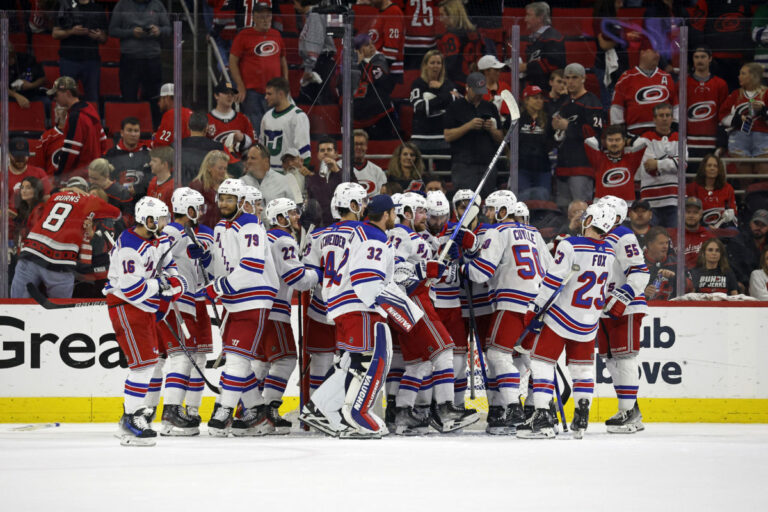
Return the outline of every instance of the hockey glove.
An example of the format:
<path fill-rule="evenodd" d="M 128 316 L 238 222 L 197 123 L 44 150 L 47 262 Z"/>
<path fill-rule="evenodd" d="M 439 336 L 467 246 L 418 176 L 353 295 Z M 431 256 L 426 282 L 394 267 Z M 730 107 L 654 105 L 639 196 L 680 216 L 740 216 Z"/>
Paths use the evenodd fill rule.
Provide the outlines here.
<path fill-rule="evenodd" d="M 454 262 L 447 266 L 445 271 L 443 274 L 441 282 L 448 284 L 453 284 L 458 282 L 460 268 L 458 262 Z"/>
<path fill-rule="evenodd" d="M 479 243 L 477 238 L 475 234 L 471 231 L 467 229 L 461 228 L 454 241 L 465 251 L 474 252 L 478 249 Z"/>
<path fill-rule="evenodd" d="M 177 276 L 163 276 L 165 277 L 158 278 L 160 294 L 164 300 L 175 301 L 181 297 L 185 288 L 183 282 Z"/>
<path fill-rule="evenodd" d="M 437 261 L 431 260 L 419 262 L 415 268 L 417 276 L 419 280 L 432 279 L 437 279 L 441 278 L 446 269 L 446 265 Z"/>
<path fill-rule="evenodd" d="M 454 242 L 449 241 L 446 243 L 450 243 L 450 247 L 448 251 L 448 257 L 449 259 L 454 261 L 458 261 L 460 257 L 459 248 L 458 244 Z"/>
<path fill-rule="evenodd" d="M 531 332 L 539 334 L 544 325 L 543 320 L 543 315 L 539 315 L 541 308 L 537 305 L 535 303 L 531 302 L 528 307 L 528 309 L 525 314 L 524 321 L 524 328 L 529 327 Z"/>
<path fill-rule="evenodd" d="M 618 319 L 624 314 L 626 307 L 630 304 L 634 297 L 634 294 L 631 288 L 626 284 L 614 290 L 609 300 L 604 309 L 604 310 L 611 318 Z"/>
<path fill-rule="evenodd" d="M 215 302 L 215 301 L 219 296 L 227 294 L 232 294 L 235 290 L 230 286 L 225 277 L 219 277 L 212 282 L 206 287 L 205 292 L 208 298 Z"/>
<path fill-rule="evenodd" d="M 206 254 L 206 252 L 203 248 L 198 245 L 193 243 L 187 246 L 187 255 L 192 259 L 200 260 L 204 258 Z"/>
<path fill-rule="evenodd" d="M 155 313 L 156 322 L 159 323 L 166 317 L 169 310 L 170 302 L 169 298 L 159 294 L 159 302 L 158 309 Z"/>

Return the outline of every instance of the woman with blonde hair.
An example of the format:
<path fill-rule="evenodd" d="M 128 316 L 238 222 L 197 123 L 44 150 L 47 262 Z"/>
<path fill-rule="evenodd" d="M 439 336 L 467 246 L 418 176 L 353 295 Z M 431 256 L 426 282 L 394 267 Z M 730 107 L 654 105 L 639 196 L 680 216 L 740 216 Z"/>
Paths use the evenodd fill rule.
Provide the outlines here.
<path fill-rule="evenodd" d="M 206 154 L 201 164 L 200 169 L 195 179 L 190 183 L 189 187 L 201 193 L 204 197 L 206 205 L 206 211 L 199 222 L 211 228 L 214 228 L 219 219 L 219 211 L 216 202 L 216 195 L 220 184 L 228 177 L 227 172 L 227 166 L 229 162 L 229 156 L 224 151 L 216 150 L 212 150 Z"/>
<path fill-rule="evenodd" d="M 694 181 L 686 185 L 686 197 L 696 197 L 701 200 L 703 211 L 703 223 L 709 226 L 720 227 L 726 224 L 732 224 L 736 219 L 736 205 L 735 192 L 732 186 L 726 182 L 726 171 L 725 166 L 721 159 L 715 154 L 707 154 L 701 161 Z"/>
<path fill-rule="evenodd" d="M 421 153 L 417 146 L 411 142 L 405 142 L 396 149 L 389 163 L 387 172 L 388 180 L 393 181 L 401 185 L 405 191 L 409 191 L 421 188 L 421 179 L 424 172 L 424 162 L 422 158 Z"/>
<path fill-rule="evenodd" d="M 411 141 L 418 147 L 423 154 L 448 154 L 450 148 L 443 135 L 443 120 L 447 107 L 460 95 L 453 83 L 445 77 L 446 73 L 443 56 L 438 49 L 431 49 L 424 55 L 421 65 L 421 76 L 414 81 L 411 87 L 410 102 L 414 110 Z"/>
<path fill-rule="evenodd" d="M 464 88 L 467 75 L 472 72 L 474 63 L 485 53 L 494 53 L 493 44 L 486 45 L 479 34 L 475 25 L 470 21 L 462 0 L 443 0 L 439 5 L 439 12 L 440 20 L 447 31 L 438 38 L 437 48 L 445 57 L 445 64 L 447 76 L 459 87 Z"/>
<path fill-rule="evenodd" d="M 758 63 L 750 62 L 742 66 L 738 77 L 740 88 L 733 91 L 720 108 L 720 122 L 730 131 L 728 139 L 728 150 L 730 155 L 738 157 L 749 157 L 768 158 L 768 126 L 766 108 L 768 101 L 768 88 L 761 83 L 763 70 L 762 66 Z M 752 172 L 768 173 L 768 163 L 750 164 L 740 164 L 742 172 Z"/>
<path fill-rule="evenodd" d="M 724 244 L 717 238 L 712 238 L 707 240 L 702 244 L 698 255 L 696 267 L 689 272 L 694 292 L 703 293 L 725 293 L 729 295 L 735 295 L 739 294 L 738 283 L 735 274 L 731 269 L 728 261 Z"/>

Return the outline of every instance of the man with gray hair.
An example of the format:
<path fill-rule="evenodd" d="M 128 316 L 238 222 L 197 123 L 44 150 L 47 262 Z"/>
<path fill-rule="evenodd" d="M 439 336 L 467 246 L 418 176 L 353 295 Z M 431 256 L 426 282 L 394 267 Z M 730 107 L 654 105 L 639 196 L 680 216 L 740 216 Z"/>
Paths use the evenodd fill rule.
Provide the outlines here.
<path fill-rule="evenodd" d="M 562 34 L 551 26 L 551 11 L 549 5 L 545 2 L 532 2 L 525 7 L 525 22 L 530 41 L 525 52 L 525 62 L 520 63 L 520 71 L 525 73 L 525 78 L 528 85 L 537 85 L 545 91 L 549 90 L 548 77 L 553 70 L 563 68 L 566 63 L 566 56 L 564 38 Z"/>
<path fill-rule="evenodd" d="M 591 201 L 594 191 L 594 171 L 584 149 L 584 138 L 594 135 L 599 141 L 603 124 L 602 105 L 598 97 L 585 89 L 585 69 L 581 64 L 572 63 L 565 67 L 564 74 L 568 96 L 563 98 L 553 115 L 552 126 L 555 131 L 555 141 L 559 143 L 556 170 L 556 202 L 563 211 L 572 200 Z"/>

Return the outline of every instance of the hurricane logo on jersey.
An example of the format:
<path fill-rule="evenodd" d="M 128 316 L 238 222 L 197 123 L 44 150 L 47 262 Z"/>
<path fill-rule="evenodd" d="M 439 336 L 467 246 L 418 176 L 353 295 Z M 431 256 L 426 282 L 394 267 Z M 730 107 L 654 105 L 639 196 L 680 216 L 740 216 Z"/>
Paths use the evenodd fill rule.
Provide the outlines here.
<path fill-rule="evenodd" d="M 624 167 L 617 167 L 608 170 L 602 177 L 602 182 L 605 187 L 619 187 L 631 181 L 632 175 L 628 168 Z"/>
<path fill-rule="evenodd" d="M 51 162 L 54 168 L 58 169 L 59 167 L 59 163 L 60 161 L 62 148 L 60 147 L 53 152 L 51 156 Z"/>
<path fill-rule="evenodd" d="M 635 101 L 639 104 L 645 104 L 660 103 L 668 100 L 669 96 L 669 90 L 666 88 L 659 85 L 654 85 L 641 88 L 636 92 Z"/>
<path fill-rule="evenodd" d="M 278 54 L 280 50 L 279 44 L 275 41 L 267 40 L 269 41 L 264 41 L 255 46 L 253 51 L 256 56 L 263 57 L 269 57 Z"/>
<path fill-rule="evenodd" d="M 717 111 L 716 106 L 714 101 L 704 101 L 702 102 L 695 103 L 688 108 L 688 119 L 691 121 L 706 121 L 712 119 L 715 115 Z"/>
<path fill-rule="evenodd" d="M 358 183 L 363 186 L 366 190 L 367 194 L 370 196 L 375 192 L 376 186 L 374 182 L 369 180 L 358 180 Z"/>
<path fill-rule="evenodd" d="M 702 222 L 706 225 L 710 225 L 715 224 L 720 220 L 722 216 L 723 210 L 719 208 L 708 209 L 704 210 L 702 218 Z"/>
<path fill-rule="evenodd" d="M 734 13 L 725 13 L 718 17 L 714 25 L 714 30 L 719 33 L 728 32 L 733 32 L 741 30 L 746 21 L 744 14 L 740 12 Z"/>
<path fill-rule="evenodd" d="M 368 34 L 370 38 L 371 43 L 375 45 L 378 42 L 379 38 L 379 34 L 377 29 L 373 28 L 369 29 Z"/>

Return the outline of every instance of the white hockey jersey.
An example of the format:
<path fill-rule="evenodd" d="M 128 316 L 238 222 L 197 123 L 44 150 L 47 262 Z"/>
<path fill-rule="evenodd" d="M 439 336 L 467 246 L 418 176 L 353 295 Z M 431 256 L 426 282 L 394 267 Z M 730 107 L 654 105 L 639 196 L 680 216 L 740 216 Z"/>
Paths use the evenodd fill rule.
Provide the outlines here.
<path fill-rule="evenodd" d="M 480 283 L 471 282 L 472 303 L 475 316 L 491 315 L 495 310 L 493 291 L 487 281 Z M 495 225 L 482 223 L 477 226 L 474 232 L 481 247 L 485 246 L 486 235 L 487 231 Z M 462 313 L 462 317 L 469 318 L 469 302 L 464 289 L 462 287 L 459 291 Z"/>
<path fill-rule="evenodd" d="M 294 289 L 304 291 L 313 288 L 318 282 L 318 276 L 316 272 L 306 269 L 299 259 L 299 247 L 292 235 L 283 229 L 271 229 L 268 233 L 269 248 L 275 265 L 266 271 L 276 272 L 279 278 L 279 287 L 277 296 L 268 319 L 290 324 L 291 310 L 291 301 Z"/>
<path fill-rule="evenodd" d="M 275 267 L 268 245 L 266 230 L 258 217 L 243 212 L 233 221 L 221 220 L 214 228 L 214 267 L 217 271 L 216 277 L 226 276 L 226 290 L 220 299 L 228 312 L 236 312 L 262 308 L 271 309 L 276 298 L 279 285 L 277 275 L 274 271 L 264 271 Z"/>
<path fill-rule="evenodd" d="M 542 281 L 542 285 L 534 301 L 539 307 L 543 307 L 553 294 L 558 293 L 545 316 L 544 323 L 563 338 L 579 341 L 590 342 L 594 340 L 597 331 L 599 319 L 606 302 L 606 291 L 608 279 L 615 257 L 613 248 L 608 242 L 584 237 L 569 237 L 558 244 L 552 266 L 547 272 Z M 561 286 L 564 279 L 571 272 L 574 265 L 578 265 L 579 269 L 565 285 Z"/>
<path fill-rule="evenodd" d="M 309 271 L 313 271 L 317 274 L 318 281 L 317 285 L 313 287 L 313 292 L 307 310 L 307 315 L 317 322 L 332 325 L 335 323 L 327 317 L 327 305 L 323 296 L 323 277 L 322 252 L 320 248 L 320 238 L 327 232 L 335 228 L 336 224 L 327 227 L 314 230 L 309 236 L 303 257 L 303 261 L 305 268 Z"/>
<path fill-rule="evenodd" d="M 195 300 L 205 300 L 204 293 L 205 282 L 203 278 L 202 272 L 209 272 L 200 261 L 190 258 L 187 253 L 187 248 L 192 242 L 185 232 L 184 226 L 177 222 L 172 222 L 165 227 L 163 231 L 173 245 L 172 254 L 177 266 L 179 274 L 183 276 L 189 286 L 177 302 L 180 311 L 195 316 L 196 314 Z M 213 243 L 213 231 L 206 226 L 200 225 L 195 227 L 197 242 L 203 246 L 204 250 L 210 250 Z"/>
<path fill-rule="evenodd" d="M 265 113 L 261 122 L 260 140 L 269 151 L 271 168 L 282 172 L 282 157 L 289 148 L 296 149 L 302 161 L 308 161 L 311 155 L 309 118 L 306 113 L 295 105 L 292 105 L 282 112 L 276 112 L 274 108 Z"/>
<path fill-rule="evenodd" d="M 415 280 L 415 266 L 427 259 L 431 256 L 431 248 L 428 243 L 417 233 L 411 228 L 403 224 L 396 224 L 395 227 L 387 231 L 388 241 L 394 251 L 395 259 L 395 267 L 405 267 L 414 278 L 408 282 L 398 283 L 410 295 L 417 292 L 422 282 Z"/>
<path fill-rule="evenodd" d="M 354 175 L 358 183 L 365 187 L 368 193 L 369 198 L 379 194 L 382 186 L 387 182 L 387 177 L 383 170 L 376 164 L 366 159 L 364 166 L 358 167 L 357 165 L 353 166 Z"/>
<path fill-rule="evenodd" d="M 162 265 L 162 270 L 170 275 L 179 277 L 185 290 L 188 288 L 187 281 L 179 274 L 177 266 L 170 251 L 171 243 L 170 239 L 164 235 L 148 240 L 138 235 L 132 227 L 121 233 L 110 254 L 110 264 L 108 274 L 108 282 L 104 290 L 105 295 L 113 295 L 143 311 L 154 313 L 158 311 L 160 304 L 158 296 L 159 284 L 154 278 L 158 273 L 155 268 Z"/>
<path fill-rule="evenodd" d="M 649 281 L 650 274 L 644 259 L 642 249 L 633 231 L 624 225 L 615 227 L 604 239 L 614 248 L 615 258 L 610 274 L 605 294 L 610 294 L 615 289 L 627 285 L 634 291 L 634 298 L 625 310 L 625 315 L 632 314 L 647 314 L 647 303 L 644 295 L 644 291 Z"/>
<path fill-rule="evenodd" d="M 503 222 L 485 232 L 485 238 L 479 254 L 467 265 L 467 271 L 470 279 L 476 283 L 489 282 L 496 310 L 506 310 L 525 314 L 529 303 L 536 297 L 545 273 L 552 265 L 552 258 L 539 231 L 528 225 L 515 222 Z"/>
<path fill-rule="evenodd" d="M 337 224 L 321 236 L 319 241 L 322 254 L 323 278 L 323 297 L 327 305 L 328 318 L 332 320 L 346 313 L 357 311 L 378 312 L 384 316 L 383 310 L 376 307 L 375 300 L 391 280 L 394 272 L 394 252 L 388 242 L 386 233 L 373 225 L 356 221 L 345 221 Z"/>
<path fill-rule="evenodd" d="M 458 281 L 448 283 L 442 280 L 433 283 L 430 289 L 430 297 L 436 309 L 448 309 L 461 307 L 460 296 L 460 282 Z M 426 240 L 430 245 L 433 257 L 439 256 L 445 244 L 449 240 L 454 228 L 457 223 L 453 222 L 449 222 L 440 234 L 436 236 L 429 234 Z M 453 260 L 447 257 L 444 263 L 451 264 Z"/>
<path fill-rule="evenodd" d="M 678 154 L 678 132 L 672 132 L 668 135 L 661 135 L 654 131 L 650 131 L 645 133 L 635 141 L 633 147 L 646 146 L 642 164 L 636 176 L 640 176 L 641 188 L 641 199 L 648 200 L 652 208 L 677 205 L 679 161 Z M 653 171 L 646 170 L 645 163 L 650 159 L 657 159 L 657 169 Z"/>

